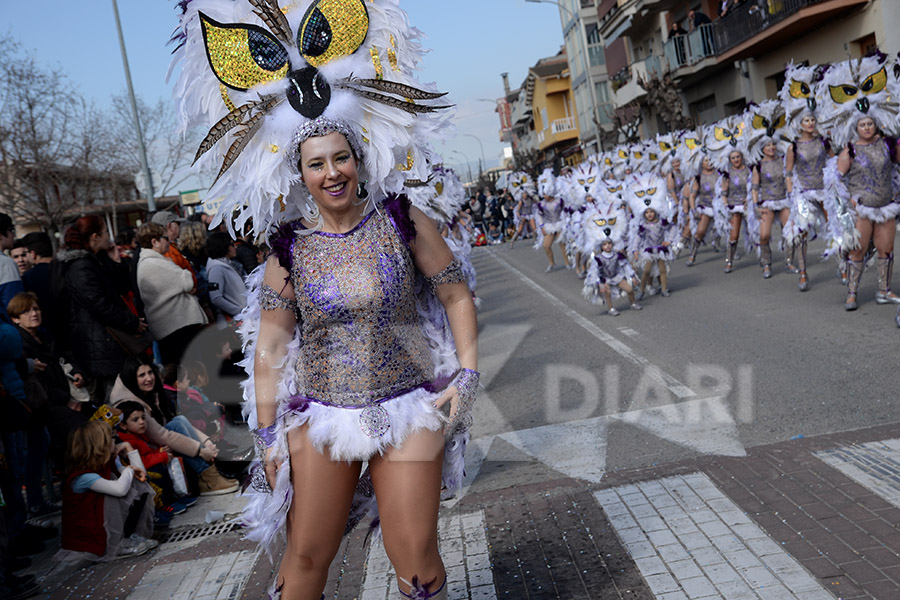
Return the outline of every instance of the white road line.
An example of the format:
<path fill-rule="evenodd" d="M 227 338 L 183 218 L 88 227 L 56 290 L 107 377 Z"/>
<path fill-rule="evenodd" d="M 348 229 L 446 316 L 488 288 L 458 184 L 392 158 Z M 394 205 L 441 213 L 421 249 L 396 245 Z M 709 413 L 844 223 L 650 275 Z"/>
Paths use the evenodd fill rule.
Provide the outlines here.
<path fill-rule="evenodd" d="M 604 331 L 574 310 L 567 306 L 564 302 L 513 266 L 506 259 L 492 252 L 491 257 L 516 276 L 559 310 L 592 335 L 623 357 L 633 363 L 645 368 L 654 366 L 650 360 L 637 353 L 624 343 Z M 696 396 L 695 392 L 670 375 L 655 367 L 653 376 L 672 393 L 679 398 L 686 398 Z"/>
<path fill-rule="evenodd" d="M 758 600 L 768 598 L 806 600 L 833 600 L 833 596 L 791 556 L 776 543 L 701 472 L 599 490 L 593 494 L 605 511 L 611 524 L 656 598 L 717 598 L 723 600 Z"/>

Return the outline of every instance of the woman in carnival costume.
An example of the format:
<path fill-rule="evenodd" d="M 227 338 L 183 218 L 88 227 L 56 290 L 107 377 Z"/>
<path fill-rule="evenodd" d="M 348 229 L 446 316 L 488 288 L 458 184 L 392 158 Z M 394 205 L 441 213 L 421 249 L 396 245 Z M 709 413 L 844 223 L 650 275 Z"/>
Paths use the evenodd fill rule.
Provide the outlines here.
<path fill-rule="evenodd" d="M 858 292 L 866 253 L 872 240 L 877 252 L 878 288 L 875 298 L 877 304 L 900 304 L 900 297 L 891 291 L 891 281 L 896 220 L 900 212 L 897 196 L 900 185 L 900 171 L 896 165 L 897 151 L 896 143 L 883 135 L 896 133 L 900 91 L 900 86 L 883 54 L 833 65 L 825 74 L 822 82 L 824 95 L 829 99 L 823 107 L 823 124 L 831 133 L 833 142 L 842 149 L 837 157 L 830 160 L 826 169 L 826 186 L 829 190 L 826 206 L 834 233 L 840 232 L 840 248 L 849 252 L 848 269 L 848 293 L 844 308 L 849 311 L 858 309 Z"/>
<path fill-rule="evenodd" d="M 632 310 L 643 309 L 636 301 L 634 287 L 638 282 L 636 275 L 624 252 L 627 248 L 628 224 L 628 217 L 624 208 L 617 203 L 600 202 L 595 204 L 585 215 L 584 226 L 585 230 L 583 252 L 590 251 L 591 260 L 582 290 L 582 296 L 593 304 L 597 305 L 605 303 L 611 316 L 616 316 L 620 313 L 613 305 L 613 299 L 623 293 L 627 295 Z"/>
<path fill-rule="evenodd" d="M 511 249 L 519 238 L 524 238 L 536 234 L 535 217 L 536 206 L 535 199 L 535 187 L 532 179 L 526 172 L 515 172 L 510 176 L 507 189 L 516 203 L 514 210 L 514 223 L 517 228 L 510 242 Z"/>
<path fill-rule="evenodd" d="M 575 167 L 567 178 L 567 184 L 568 193 L 571 203 L 567 208 L 569 213 L 567 221 L 566 232 L 568 240 L 568 246 L 574 256 L 575 270 L 579 279 L 584 279 L 587 271 L 587 261 L 589 254 L 582 253 L 584 224 L 584 215 L 590 209 L 598 195 L 603 182 L 600 176 L 599 164 L 587 159 Z"/>
<path fill-rule="evenodd" d="M 561 197 L 556 178 L 553 174 L 552 169 L 548 168 L 538 177 L 538 195 L 540 199 L 537 204 L 536 214 L 539 218 L 540 233 L 534 248 L 542 247 L 547 255 L 549 263 L 545 271 L 549 272 L 556 269 L 553 247 L 553 243 L 559 239 L 559 244 L 563 259 L 568 268 L 569 262 L 564 242 L 560 237 L 565 224 L 563 213 L 566 204 Z"/>
<path fill-rule="evenodd" d="M 728 238 L 724 273 L 732 273 L 742 224 L 746 223 L 747 231 L 744 238 L 745 248 L 750 251 L 758 238 L 755 210 L 748 203 L 752 184 L 752 172 L 747 163 L 747 138 L 743 118 L 737 116 L 727 118 L 712 126 L 712 135 L 707 144 L 716 168 L 722 172 L 714 204 L 716 211 L 716 226 L 722 236 Z"/>
<path fill-rule="evenodd" d="M 719 181 L 720 177 L 710 158 L 709 151 L 705 144 L 705 140 L 711 133 L 704 134 L 702 129 L 696 133 L 685 137 L 682 147 L 682 163 L 687 166 L 688 173 L 692 173 L 689 198 L 690 221 L 692 234 L 690 254 L 686 264 L 690 267 L 696 263 L 697 255 L 700 247 L 703 243 L 710 224 L 714 222 L 715 212 L 714 203 L 716 192 L 720 185 Z"/>
<path fill-rule="evenodd" d="M 680 153 L 681 137 L 685 132 L 678 132 L 673 134 L 657 135 L 657 143 L 660 153 L 660 174 L 665 178 L 667 197 L 671 207 L 670 213 L 673 217 L 673 224 L 681 225 L 681 237 L 675 248 L 676 257 L 690 242 L 691 235 L 689 214 L 690 214 L 687 180 Z"/>
<path fill-rule="evenodd" d="M 781 223 L 783 240 L 790 213 L 790 200 L 787 196 L 784 155 L 788 147 L 788 141 L 784 134 L 786 123 L 785 113 L 780 101 L 770 100 L 749 108 L 745 116 L 745 128 L 749 137 L 748 148 L 753 166 L 751 193 L 754 206 L 747 211 L 757 210 L 759 217 L 759 242 L 760 264 L 763 270 L 763 277 L 767 279 L 772 276 L 772 252 L 770 243 L 771 231 L 777 215 Z M 789 252 L 783 242 L 786 252 L 785 256 L 786 268 L 789 272 L 796 272 L 792 259 L 793 246 Z"/>
<path fill-rule="evenodd" d="M 199 122 L 213 127 L 197 153 L 200 164 L 219 169 L 210 197 L 225 197 L 217 219 L 241 230 L 251 216 L 255 233 L 265 235 L 274 252 L 249 278 L 248 305 L 241 317 L 246 353 L 245 413 L 260 454 L 252 473 L 253 492 L 242 516 L 247 536 L 271 552 L 277 535 L 286 537 L 286 549 L 270 594 L 283 600 L 320 597 L 356 495 L 361 502 L 375 492 L 386 551 L 396 570 L 402 595 L 413 598 L 446 598 L 446 575 L 437 547 L 437 519 L 442 476 L 447 487 L 458 486 L 478 381 L 475 309 L 460 266 L 432 222 L 398 193 L 406 180 L 427 178 L 428 141 L 442 136 L 448 127 L 440 94 L 413 79 L 423 48 L 396 0 L 305 0 L 280 9 L 277 0 L 195 0 L 178 3 L 184 12 L 176 37 L 182 70 L 175 92 L 186 127 Z M 440 409 L 450 406 L 449 421 Z M 360 479 L 362 462 L 369 467 Z"/>
<path fill-rule="evenodd" d="M 828 140 L 819 133 L 817 117 L 821 104 L 821 82 L 824 72 L 824 67 L 795 65 L 791 62 L 787 69 L 780 97 L 786 112 L 788 136 L 793 142 L 788 146 L 785 156 L 786 187 L 791 203 L 791 211 L 788 226 L 783 229 L 784 243 L 790 246 L 792 255 L 799 248 L 798 267 L 800 291 L 806 291 L 810 288 L 807 272 L 807 247 L 810 236 L 815 237 L 826 227 L 823 199 L 825 186 L 824 172 L 827 161 L 834 155 Z M 842 273 L 845 280 L 846 263 L 842 260 Z"/>
<path fill-rule="evenodd" d="M 674 259 L 673 247 L 674 243 L 673 236 L 677 236 L 677 231 L 670 219 L 672 210 L 668 202 L 668 195 L 664 180 L 657 175 L 647 173 L 632 176 L 626 186 L 626 197 L 633 216 L 630 224 L 629 239 L 629 252 L 634 258 L 640 272 L 640 290 L 639 299 L 643 298 L 648 284 L 652 277 L 659 277 L 660 292 L 663 297 L 670 296 L 668 285 L 668 262 Z"/>

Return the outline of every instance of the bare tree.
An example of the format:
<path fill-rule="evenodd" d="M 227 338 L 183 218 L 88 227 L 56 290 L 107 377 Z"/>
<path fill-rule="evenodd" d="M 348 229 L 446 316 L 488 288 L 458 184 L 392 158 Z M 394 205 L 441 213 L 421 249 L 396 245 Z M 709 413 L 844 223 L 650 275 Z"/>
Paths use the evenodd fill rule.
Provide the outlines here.
<path fill-rule="evenodd" d="M 613 132 L 615 139 L 612 145 L 620 143 L 633 143 L 640 140 L 640 126 L 643 120 L 640 103 L 635 100 L 625 105 L 618 107 L 611 111 L 607 111 L 608 116 L 612 121 L 615 128 Z"/>
<path fill-rule="evenodd" d="M 0 57 L 0 207 L 18 220 L 34 224 L 51 231 L 59 231 L 62 225 L 85 210 L 88 205 L 128 195 L 127 186 L 123 186 L 108 137 L 103 126 L 104 120 L 97 108 L 80 97 L 61 70 L 40 65 L 13 40 L 5 37 L 0 43 L 5 50 Z"/>
<path fill-rule="evenodd" d="M 181 185 L 192 175 L 189 171 L 194 154 L 202 139 L 198 130 L 193 131 L 184 137 L 177 132 L 177 126 L 173 103 L 160 99 L 155 105 L 150 105 L 140 98 L 136 98 L 138 113 L 145 142 L 150 169 L 159 176 L 159 189 L 154 190 L 157 196 L 164 196 L 176 193 Z M 117 147 L 121 149 L 123 165 L 132 174 L 139 172 L 141 165 L 138 142 L 133 123 L 133 114 L 127 94 L 123 93 L 113 97 L 113 124 L 111 134 Z"/>
<path fill-rule="evenodd" d="M 646 103 L 655 109 L 665 124 L 668 131 L 675 131 L 683 129 L 689 129 L 693 127 L 693 121 L 690 117 L 683 114 L 683 104 L 677 87 L 668 70 L 660 77 L 653 71 L 648 79 L 639 78 L 638 83 L 647 93 Z"/>

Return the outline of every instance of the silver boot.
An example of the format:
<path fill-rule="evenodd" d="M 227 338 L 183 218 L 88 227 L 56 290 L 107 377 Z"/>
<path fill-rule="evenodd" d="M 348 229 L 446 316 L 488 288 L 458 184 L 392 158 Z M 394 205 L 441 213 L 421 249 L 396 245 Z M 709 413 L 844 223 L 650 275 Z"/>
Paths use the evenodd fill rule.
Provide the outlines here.
<path fill-rule="evenodd" d="M 900 297 L 892 292 L 890 288 L 891 278 L 892 280 L 893 254 L 885 258 L 877 258 L 877 264 L 879 283 L 879 287 L 875 299 L 877 304 L 900 304 Z"/>
<path fill-rule="evenodd" d="M 792 245 L 789 252 L 785 256 L 785 271 L 788 273 L 797 274 L 801 270 L 796 266 L 794 264 L 794 260 L 795 256 L 796 246 Z"/>
<path fill-rule="evenodd" d="M 848 311 L 855 311 L 858 307 L 858 300 L 857 296 L 864 263 L 860 261 L 847 260 L 848 274 L 848 295 L 844 307 Z"/>
<path fill-rule="evenodd" d="M 737 247 L 737 241 L 732 242 L 728 242 L 724 273 L 729 273 L 733 272 L 733 263 Z"/>
<path fill-rule="evenodd" d="M 763 275 L 764 279 L 768 279 L 772 277 L 771 263 L 772 253 L 770 245 L 768 243 L 760 246 L 761 254 L 760 263 L 763 269 Z"/>

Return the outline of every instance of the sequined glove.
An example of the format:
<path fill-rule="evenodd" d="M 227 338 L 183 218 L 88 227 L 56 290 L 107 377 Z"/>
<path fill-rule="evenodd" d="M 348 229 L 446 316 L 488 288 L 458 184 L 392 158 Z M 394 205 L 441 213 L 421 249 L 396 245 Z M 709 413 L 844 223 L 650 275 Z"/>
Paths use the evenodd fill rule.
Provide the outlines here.
<path fill-rule="evenodd" d="M 456 413 L 452 415 L 445 431 L 448 438 L 458 433 L 463 433 L 469 430 L 473 423 L 472 409 L 475 403 L 480 373 L 470 369 L 462 369 L 455 379 L 454 384 L 457 390 L 458 400 Z"/>
<path fill-rule="evenodd" d="M 275 424 L 268 427 L 250 431 L 254 442 L 254 446 L 256 454 L 256 461 L 251 469 L 250 476 L 250 486 L 255 490 L 264 493 L 271 493 L 272 489 L 268 482 L 265 469 L 267 451 L 276 443 Z"/>

